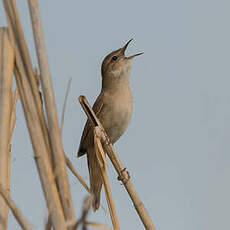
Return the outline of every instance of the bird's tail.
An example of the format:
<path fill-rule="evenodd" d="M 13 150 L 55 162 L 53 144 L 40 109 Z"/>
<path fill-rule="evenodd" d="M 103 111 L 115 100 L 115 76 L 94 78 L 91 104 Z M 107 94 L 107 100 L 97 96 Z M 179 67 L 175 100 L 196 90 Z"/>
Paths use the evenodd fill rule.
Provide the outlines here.
<path fill-rule="evenodd" d="M 94 148 L 91 148 L 87 153 L 88 166 L 90 178 L 90 187 L 92 192 L 94 196 L 93 203 L 93 210 L 95 211 L 99 208 L 100 204 L 100 196 L 102 185 L 102 180 L 101 176 L 100 167 L 97 160 L 96 155 Z"/>

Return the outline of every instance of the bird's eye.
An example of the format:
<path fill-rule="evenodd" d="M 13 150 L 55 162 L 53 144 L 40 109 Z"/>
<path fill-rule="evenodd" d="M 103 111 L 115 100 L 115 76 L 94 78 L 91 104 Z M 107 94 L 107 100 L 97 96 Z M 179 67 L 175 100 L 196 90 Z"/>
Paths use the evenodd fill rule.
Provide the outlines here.
<path fill-rule="evenodd" d="M 117 56 L 113 56 L 112 59 L 114 61 L 116 61 L 118 57 Z"/>

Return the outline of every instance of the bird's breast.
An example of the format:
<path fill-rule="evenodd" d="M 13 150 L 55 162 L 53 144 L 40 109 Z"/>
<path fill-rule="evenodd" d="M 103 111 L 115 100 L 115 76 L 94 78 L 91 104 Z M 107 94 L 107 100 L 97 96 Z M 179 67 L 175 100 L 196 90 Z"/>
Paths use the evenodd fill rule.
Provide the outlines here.
<path fill-rule="evenodd" d="M 103 111 L 104 115 L 102 121 L 101 119 L 102 124 L 104 127 L 109 136 L 110 140 L 112 143 L 116 142 L 119 138 L 125 131 L 130 121 L 132 113 L 133 108 L 132 103 L 132 99 L 130 90 L 129 88 L 127 89 L 115 92 L 110 95 L 108 95 L 106 101 L 106 105 L 104 106 L 105 110 Z"/>

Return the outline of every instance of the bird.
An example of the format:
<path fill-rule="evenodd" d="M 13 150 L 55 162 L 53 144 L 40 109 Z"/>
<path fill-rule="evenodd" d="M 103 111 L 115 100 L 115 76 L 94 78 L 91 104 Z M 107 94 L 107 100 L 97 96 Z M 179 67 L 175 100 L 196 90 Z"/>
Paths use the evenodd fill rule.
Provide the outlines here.
<path fill-rule="evenodd" d="M 125 131 L 130 121 L 133 109 L 133 105 L 129 80 L 130 76 L 131 66 L 133 58 L 142 54 L 141 52 L 128 57 L 125 56 L 125 52 L 129 44 L 133 39 L 130 39 L 124 46 L 108 54 L 103 60 L 101 68 L 102 84 L 101 91 L 93 106 L 93 110 L 104 128 L 108 136 L 111 143 L 114 144 L 122 135 Z M 97 162 L 96 153 L 94 147 L 94 135 L 92 127 L 89 120 L 87 120 L 81 137 L 79 149 L 76 156 L 80 157 L 86 154 L 87 156 L 90 184 L 90 189 L 93 195 L 92 207 L 95 212 L 100 206 L 100 196 L 102 185 L 102 179 L 98 161 Z"/>

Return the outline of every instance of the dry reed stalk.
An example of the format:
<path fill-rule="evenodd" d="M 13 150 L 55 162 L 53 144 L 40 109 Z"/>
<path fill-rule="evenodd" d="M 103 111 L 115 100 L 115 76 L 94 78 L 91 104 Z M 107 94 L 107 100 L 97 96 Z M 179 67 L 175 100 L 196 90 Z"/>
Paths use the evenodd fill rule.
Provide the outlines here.
<path fill-rule="evenodd" d="M 90 192 L 90 190 L 88 186 L 80 175 L 74 167 L 71 161 L 65 153 L 64 152 L 66 164 L 71 172 L 72 172 L 75 177 L 76 175 L 76 177 L 85 189 L 86 189 L 89 194 Z M 72 80 L 72 78 L 70 78 L 70 81 L 69 79 L 68 83 L 65 96 L 64 102 L 62 110 L 61 118 L 61 122 L 60 126 L 61 128 L 61 134 L 63 135 L 64 120 L 67 103 L 67 100 L 71 84 Z"/>
<path fill-rule="evenodd" d="M 44 112 L 43 105 L 42 94 L 39 89 L 40 82 L 39 79 L 38 69 L 34 67 L 33 72 L 35 80 L 39 95 L 39 104 L 36 105 L 39 107 L 39 111 L 41 112 L 41 116 L 43 117 L 43 123 L 42 121 L 43 125 L 42 124 L 45 137 L 46 144 L 49 150 L 48 153 L 49 159 L 53 170 L 54 172 L 54 163 L 52 154 L 51 149 L 49 138 L 49 136 L 48 129 L 44 120 Z"/>
<path fill-rule="evenodd" d="M 11 133 L 11 109 L 12 105 L 11 100 L 11 95 L 12 81 L 14 65 L 14 52 L 12 47 L 9 41 L 8 36 L 7 28 L 0 28 L 0 160 L 0 182 L 2 186 L 7 192 L 9 195 L 10 173 L 10 151 L 9 144 Z M 0 224 L 0 229 L 4 230 L 7 229 L 8 217 L 8 206 L 5 201 L 1 196 L 0 199 L 0 217 L 1 215 Z"/>
<path fill-rule="evenodd" d="M 104 129 L 99 120 L 96 116 L 94 112 L 88 102 L 84 96 L 79 96 L 79 101 L 90 121 L 92 125 L 92 127 L 99 126 L 102 132 L 101 133 L 101 139 L 103 146 L 109 157 L 112 163 L 118 174 L 119 181 L 120 180 L 121 180 L 129 195 L 138 214 L 143 224 L 147 230 L 155 230 L 155 227 L 147 211 L 139 197 L 133 185 L 130 180 L 130 176 L 129 174 L 124 167 L 115 151 L 113 146 L 109 140 L 109 139 Z"/>
<path fill-rule="evenodd" d="M 81 184 L 86 190 L 90 195 L 91 193 L 90 188 L 88 186 L 85 182 L 84 180 L 74 167 L 72 163 L 69 158 L 65 155 L 65 157 L 66 163 L 69 169 L 77 179 L 78 179 Z M 51 228 L 51 222 L 50 217 L 49 215 L 47 220 L 45 229 L 48 230 L 52 229 Z M 104 212 L 106 212 L 104 207 L 101 205 L 102 208 Z"/>
<path fill-rule="evenodd" d="M 15 217 L 22 228 L 24 230 L 32 230 L 31 224 L 28 222 L 20 211 L 15 204 L 10 198 L 6 191 L 0 183 L 0 193 L 1 195 L 4 199 L 7 204 L 10 208 L 14 216 Z"/>
<path fill-rule="evenodd" d="M 51 80 L 49 67 L 48 63 L 48 59 L 46 53 L 45 42 L 41 22 L 39 10 L 38 1 L 36 0 L 28 0 L 33 31 L 38 60 L 40 70 L 40 74 L 42 89 L 44 96 L 45 107 L 48 120 L 48 125 L 50 137 L 51 144 L 53 152 L 53 158 L 55 165 L 55 171 L 57 183 L 59 189 L 59 193 L 63 208 L 64 213 L 66 220 L 70 221 L 75 219 L 73 204 L 72 202 L 67 174 L 62 142 L 60 128 L 59 129 L 58 119 L 54 94 Z"/>
<path fill-rule="evenodd" d="M 96 155 L 100 168 L 102 178 L 105 191 L 106 197 L 107 202 L 113 227 L 114 230 L 118 230 L 120 229 L 118 219 L 115 208 L 114 202 L 112 196 L 112 192 L 109 183 L 108 177 L 106 171 L 107 164 L 106 160 L 106 156 L 103 149 L 101 142 L 100 143 L 101 135 L 100 128 L 97 126 L 95 126 L 94 131 L 94 142 Z"/>
<path fill-rule="evenodd" d="M 10 38 L 14 47 L 16 59 L 16 65 L 15 72 L 16 80 L 20 95 L 32 143 L 34 151 L 36 163 L 41 181 L 47 204 L 52 221 L 53 226 L 55 230 L 62 230 L 66 229 L 64 217 L 56 186 L 52 169 L 48 156 L 50 150 L 48 145 L 47 136 L 44 116 L 41 110 L 41 102 L 40 97 L 33 73 L 29 57 L 18 14 L 14 0 L 3 0 L 7 18 L 9 29 Z"/>
<path fill-rule="evenodd" d="M 60 125 L 61 129 L 61 133 L 63 136 L 63 131 L 64 121 L 65 113 L 67 104 L 67 100 L 69 93 L 72 80 L 72 78 L 70 78 L 68 82 L 68 83 L 65 96 L 63 107 L 62 112 L 61 119 L 61 123 Z"/>
<path fill-rule="evenodd" d="M 51 217 L 52 216 L 48 215 L 47 221 L 45 225 L 45 230 L 51 230 L 52 226 Z"/>
<path fill-rule="evenodd" d="M 88 213 L 92 203 L 93 197 L 94 196 L 90 195 L 86 198 L 85 199 L 83 203 L 82 213 L 80 218 L 79 219 L 75 224 L 73 227 L 74 230 L 78 228 L 80 225 L 81 224 L 83 225 L 82 229 L 85 229 L 86 227 L 86 223 L 85 225 L 87 214 L 88 216 Z"/>
<path fill-rule="evenodd" d="M 9 143 L 8 145 L 10 150 L 10 145 L 12 137 L 15 124 L 16 120 L 16 104 L 19 98 L 19 93 L 17 88 L 10 94 L 12 95 L 11 98 L 11 108 L 10 123 L 10 130 Z"/>
<path fill-rule="evenodd" d="M 82 185 L 84 187 L 88 193 L 92 193 L 90 191 L 90 189 L 83 179 L 77 171 L 73 166 L 72 162 L 70 160 L 66 155 L 65 157 L 66 163 L 71 172 L 73 173 Z"/>
<path fill-rule="evenodd" d="M 8 158 L 8 166 L 7 183 L 7 192 L 6 190 L 8 197 L 10 194 L 10 172 L 11 166 L 10 168 L 11 160 L 11 142 L 14 128 L 16 120 L 16 104 L 19 98 L 19 94 L 17 88 L 11 93 L 11 107 L 10 124 L 10 131 L 8 143 L 8 153 L 9 151 Z M 7 222 L 7 219 L 6 220 Z"/>

